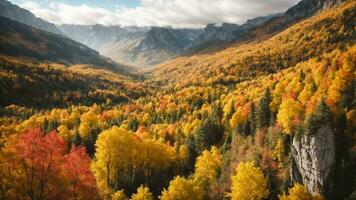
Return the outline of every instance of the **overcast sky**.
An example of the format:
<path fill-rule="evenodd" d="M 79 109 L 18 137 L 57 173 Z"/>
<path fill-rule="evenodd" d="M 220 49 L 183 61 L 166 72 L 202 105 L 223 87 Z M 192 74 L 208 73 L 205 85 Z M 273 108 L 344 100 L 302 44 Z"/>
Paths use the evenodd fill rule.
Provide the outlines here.
<path fill-rule="evenodd" d="M 224 22 L 235 23 L 242 23 L 251 18 L 259 16 L 263 16 L 284 11 L 295 4 L 300 0 L 85 0 L 9 0 L 12 2 L 24 8 L 29 10 L 39 17 L 56 24 L 83 24 L 87 25 L 92 24 L 117 25 L 128 26 L 162 26 L 185 27 L 202 27 L 209 23 L 220 23 Z"/>

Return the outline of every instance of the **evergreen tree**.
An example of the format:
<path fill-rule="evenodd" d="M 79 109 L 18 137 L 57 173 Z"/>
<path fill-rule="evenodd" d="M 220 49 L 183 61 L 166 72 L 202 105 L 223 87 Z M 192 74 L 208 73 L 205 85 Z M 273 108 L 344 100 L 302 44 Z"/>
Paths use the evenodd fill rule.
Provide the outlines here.
<path fill-rule="evenodd" d="M 218 125 L 218 122 L 213 121 L 213 120 L 209 118 L 204 120 L 200 126 L 195 134 L 196 149 L 199 154 L 210 147 L 210 146 L 215 144 L 219 142 L 222 139 L 223 133 L 222 127 Z"/>
<path fill-rule="evenodd" d="M 138 129 L 139 124 L 139 120 L 138 122 L 137 118 L 134 118 L 130 120 L 128 125 L 130 130 L 134 132 Z"/>
<path fill-rule="evenodd" d="M 198 155 L 196 151 L 195 140 L 193 134 L 190 134 L 187 139 L 186 143 L 188 150 L 188 154 L 187 171 L 187 175 L 188 173 L 194 170 L 195 163 L 197 156 Z"/>
<path fill-rule="evenodd" d="M 246 135 L 248 135 L 253 134 L 256 130 L 256 110 L 255 105 L 256 104 L 252 103 L 250 108 L 250 112 L 249 112 L 247 125 L 246 130 Z"/>
<path fill-rule="evenodd" d="M 82 140 L 79 134 L 77 133 L 73 139 L 72 143 L 76 146 L 80 146 L 82 144 Z"/>
<path fill-rule="evenodd" d="M 205 120 L 199 128 L 198 128 L 196 133 L 195 134 L 195 145 L 197 153 L 199 154 L 209 147 L 209 140 L 207 127 L 207 123 Z"/>
<path fill-rule="evenodd" d="M 305 132 L 308 134 L 315 134 L 318 129 L 324 126 L 328 126 L 331 127 L 331 122 L 332 118 L 331 117 L 331 113 L 328 106 L 327 105 L 324 100 L 321 100 L 314 113 L 306 117 L 305 124 Z"/>
<path fill-rule="evenodd" d="M 86 148 L 88 155 L 92 158 L 94 156 L 95 152 L 95 145 L 98 135 L 100 131 L 98 128 L 95 128 L 91 130 L 88 137 L 88 141 L 86 143 Z"/>
<path fill-rule="evenodd" d="M 271 95 L 270 90 L 267 86 L 267 88 L 265 91 L 264 95 L 261 99 L 259 105 L 259 109 L 257 113 L 258 114 L 257 119 L 257 128 L 264 128 L 269 126 L 271 111 L 269 105 L 271 101 Z"/>

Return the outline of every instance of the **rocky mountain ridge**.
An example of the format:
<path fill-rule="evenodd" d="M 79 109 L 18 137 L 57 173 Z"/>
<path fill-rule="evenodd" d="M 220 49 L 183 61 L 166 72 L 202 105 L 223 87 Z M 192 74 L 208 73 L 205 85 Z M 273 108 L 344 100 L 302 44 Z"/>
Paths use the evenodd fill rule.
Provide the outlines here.
<path fill-rule="evenodd" d="M 247 31 L 259 26 L 267 21 L 273 17 L 281 15 L 279 12 L 278 14 L 274 14 L 269 16 L 253 18 L 254 19 L 248 19 L 245 23 L 241 25 L 229 23 L 222 23 L 221 25 L 215 24 L 208 24 L 201 35 L 187 48 L 186 53 L 191 54 L 205 49 L 215 45 L 219 45 L 218 46 L 230 43 L 238 39 L 242 35 L 246 33 Z"/>
<path fill-rule="evenodd" d="M 34 14 L 25 9 L 21 8 L 18 6 L 13 4 L 8 1 L 4 0 L 0 0 L 0 16 L 12 19 L 13 20 L 20 22 L 33 27 L 39 29 L 49 32 L 63 35 L 63 34 L 55 25 L 35 16 Z"/>
<path fill-rule="evenodd" d="M 141 66 L 150 66 L 164 61 L 182 53 L 185 49 L 202 31 L 201 29 L 174 29 L 167 27 L 126 27 L 114 26 L 92 25 L 59 25 L 58 28 L 69 37 L 72 39 L 82 43 L 98 51 L 102 54 L 111 58 L 116 61 Z"/>

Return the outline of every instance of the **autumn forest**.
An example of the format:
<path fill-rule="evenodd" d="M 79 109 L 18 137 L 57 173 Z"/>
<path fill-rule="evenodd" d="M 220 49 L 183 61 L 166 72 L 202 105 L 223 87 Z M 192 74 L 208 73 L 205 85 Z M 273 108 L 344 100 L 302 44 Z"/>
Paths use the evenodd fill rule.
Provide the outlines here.
<path fill-rule="evenodd" d="M 13 28 L 0 28 L 0 200 L 59 200 L 63 199 L 80 200 L 218 200 L 222 199 L 243 200 L 337 200 L 347 200 L 356 199 L 356 24 L 356 1 L 348 0 L 324 7 L 305 17 L 286 22 L 288 18 L 280 15 L 255 28 L 243 32 L 240 40 L 204 51 L 176 57 L 150 68 L 142 70 L 129 66 L 116 64 L 101 57 L 99 62 L 66 60 L 66 53 L 57 52 L 52 47 L 67 49 L 58 45 L 78 45 L 64 42 L 65 38 L 56 36 L 0 17 L 0 23 Z M 47 51 L 51 53 L 34 55 L 38 51 Z M 26 28 L 28 35 L 23 35 Z M 91 58 L 98 55 L 91 53 Z"/>

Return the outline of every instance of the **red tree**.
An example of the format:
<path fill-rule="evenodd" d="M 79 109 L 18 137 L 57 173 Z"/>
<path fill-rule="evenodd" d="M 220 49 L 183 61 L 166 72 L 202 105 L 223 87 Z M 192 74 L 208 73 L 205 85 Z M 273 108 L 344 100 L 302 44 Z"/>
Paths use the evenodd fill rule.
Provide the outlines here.
<path fill-rule="evenodd" d="M 63 172 L 68 182 L 69 186 L 68 190 L 69 196 L 73 199 L 94 199 L 97 193 L 96 186 L 96 180 L 95 178 L 90 170 L 90 159 L 86 152 L 85 148 L 81 147 L 76 147 L 73 145 L 69 154 L 64 157 Z"/>
<path fill-rule="evenodd" d="M 66 156 L 66 145 L 63 139 L 54 131 L 46 134 L 37 128 L 24 133 L 11 136 L 6 143 L 3 150 L 5 161 L 4 169 L 9 171 L 10 176 L 6 179 L 11 187 L 6 193 L 8 199 L 30 199 L 34 200 L 49 199 L 77 199 L 78 196 L 82 199 L 93 199 L 95 192 L 95 180 L 90 170 L 90 159 L 85 153 L 85 148 L 72 148 L 70 153 Z M 82 193 L 87 193 L 84 197 Z"/>

